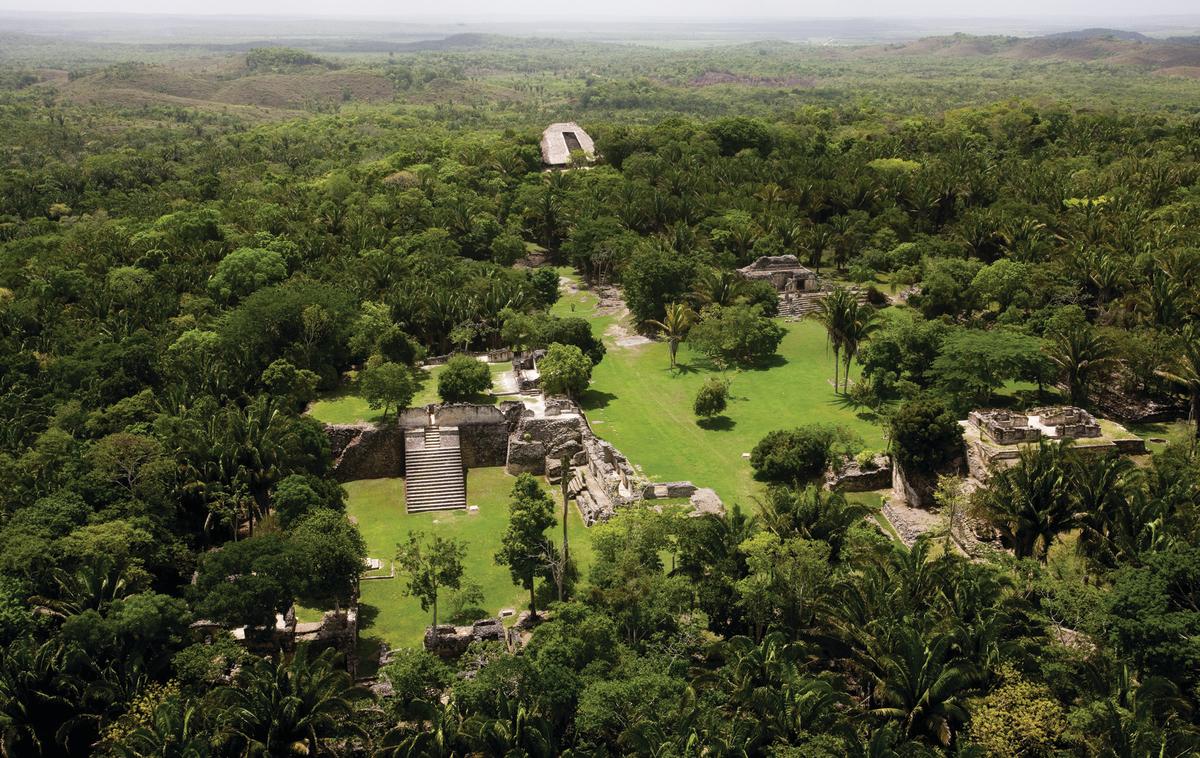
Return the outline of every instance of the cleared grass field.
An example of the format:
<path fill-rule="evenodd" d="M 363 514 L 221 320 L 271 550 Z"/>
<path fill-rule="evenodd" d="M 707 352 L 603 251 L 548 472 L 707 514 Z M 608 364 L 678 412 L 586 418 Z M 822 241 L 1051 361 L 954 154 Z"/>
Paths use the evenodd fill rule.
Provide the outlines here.
<path fill-rule="evenodd" d="M 356 519 L 371 557 L 384 559 L 385 569 L 396 553 L 396 544 L 406 539 L 411 530 L 460 539 L 467 544 L 464 578 L 481 585 L 485 599 L 478 617 L 496 614 L 500 608 L 509 607 L 519 610 L 528 606 L 528 593 L 512 583 L 508 568 L 495 564 L 494 557 L 508 522 L 509 493 L 515 479 L 500 468 L 469 469 L 467 483 L 468 502 L 481 508 L 475 515 L 462 510 L 407 515 L 404 504 L 404 481 L 400 479 L 355 480 L 344 485 L 349 495 L 348 514 Z M 392 579 L 366 580 L 361 583 L 361 636 L 367 641 L 379 639 L 394 647 L 419 645 L 426 626 L 432 621 L 431 613 L 421 610 L 419 601 L 404 594 L 408 582 L 399 575 Z M 572 503 L 568 526 L 572 556 L 584 576 L 591 565 L 591 536 Z M 451 609 L 448 596 L 439 600 L 439 622 L 449 620 Z M 550 532 L 558 545 L 561 541 L 561 522 Z M 561 503 L 557 501 L 557 492 L 549 492 L 556 503 L 556 515 L 561 515 Z"/>
<path fill-rule="evenodd" d="M 329 394 L 311 404 L 307 412 L 322 423 L 335 424 L 347 424 L 363 422 L 377 423 L 383 419 L 380 410 L 371 409 L 365 399 L 357 395 L 355 388 L 349 387 Z M 422 385 L 411 403 L 411 407 L 418 407 L 441 401 L 437 394 L 437 378 L 445 368 L 444 364 L 422 369 L 423 378 Z M 494 388 L 497 382 L 498 375 L 512 369 L 509 363 L 489 364 Z M 489 403 L 497 403 L 501 398 L 488 394 L 483 394 L 472 398 L 470 402 Z M 388 416 L 394 418 L 395 412 L 392 408 Z"/>
<path fill-rule="evenodd" d="M 775 359 L 760 369 L 721 371 L 685 344 L 680 347 L 677 369 L 670 369 L 667 344 L 656 342 L 630 347 L 618 347 L 612 333 L 619 320 L 612 314 L 596 313 L 596 293 L 583 290 L 564 294 L 554 308 L 554 314 L 581 316 L 592 321 L 594 333 L 603 335 L 609 352 L 594 371 L 591 384 L 581 400 L 596 433 L 616 446 L 649 477 L 659 481 L 686 479 L 715 489 L 727 505 L 735 502 L 754 509 L 753 498 L 763 487 L 753 480 L 748 460 L 743 457 L 769 431 L 813 423 L 839 424 L 858 434 L 869 449 L 883 449 L 883 432 L 872 415 L 850 407 L 832 387 L 833 356 L 826 348 L 825 330 L 814 322 L 780 322 L 787 332 Z M 725 415 L 701 426 L 691 408 L 696 393 L 705 379 L 716 374 L 730 380 L 731 401 Z"/>

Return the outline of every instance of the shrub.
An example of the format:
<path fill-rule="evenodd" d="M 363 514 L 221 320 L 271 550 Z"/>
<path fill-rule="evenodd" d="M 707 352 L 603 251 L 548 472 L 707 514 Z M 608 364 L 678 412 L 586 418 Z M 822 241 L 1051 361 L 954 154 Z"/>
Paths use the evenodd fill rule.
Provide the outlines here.
<path fill-rule="evenodd" d="M 456 402 L 464 400 L 490 389 L 492 385 L 490 371 L 487 364 L 465 355 L 456 355 L 451 357 L 438 378 L 437 387 L 439 396 L 446 402 Z"/>
<path fill-rule="evenodd" d="M 592 362 L 577 346 L 554 343 L 549 346 L 546 354 L 538 364 L 542 387 L 547 394 L 563 394 L 573 398 L 586 389 L 592 370 Z"/>
<path fill-rule="evenodd" d="M 750 461 L 757 478 L 772 482 L 789 483 L 813 480 L 822 475 L 834 455 L 852 451 L 859 443 L 855 436 L 841 428 L 824 425 L 808 425 L 789 430 L 777 430 L 769 433 L 752 449 Z"/>
<path fill-rule="evenodd" d="M 927 397 L 919 397 L 905 402 L 892 417 L 890 434 L 893 456 L 910 473 L 932 473 L 938 471 L 957 457 L 962 449 L 962 430 L 954 416 L 941 401 Z"/>
<path fill-rule="evenodd" d="M 696 415 L 703 418 L 709 418 L 720 414 L 726 409 L 727 405 L 729 382 L 717 377 L 711 377 L 702 384 L 694 400 L 693 408 Z"/>
<path fill-rule="evenodd" d="M 701 322 L 691 328 L 687 340 L 692 347 L 719 362 L 749 364 L 759 363 L 775 353 L 786 332 L 771 319 L 764 316 L 761 306 L 736 305 L 731 307 L 709 306 L 704 309 Z"/>

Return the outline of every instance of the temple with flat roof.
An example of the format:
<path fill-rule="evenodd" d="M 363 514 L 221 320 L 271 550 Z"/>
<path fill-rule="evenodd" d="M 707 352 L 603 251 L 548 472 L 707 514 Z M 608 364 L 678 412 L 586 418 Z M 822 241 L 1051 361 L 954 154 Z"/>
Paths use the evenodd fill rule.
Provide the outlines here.
<path fill-rule="evenodd" d="M 595 149 L 592 138 L 576 122 L 563 122 L 550 125 L 543 133 L 540 145 L 543 163 L 548 166 L 563 167 L 570 165 L 572 153 L 581 153 L 589 160 L 594 159 Z"/>

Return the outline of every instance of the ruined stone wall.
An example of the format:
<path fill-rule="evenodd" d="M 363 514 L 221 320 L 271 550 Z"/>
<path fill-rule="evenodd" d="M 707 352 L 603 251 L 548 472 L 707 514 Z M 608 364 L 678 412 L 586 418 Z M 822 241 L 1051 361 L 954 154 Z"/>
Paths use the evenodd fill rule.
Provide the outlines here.
<path fill-rule="evenodd" d="M 333 474 L 335 479 L 340 482 L 362 479 L 402 477 L 404 473 L 405 450 L 404 443 L 404 429 L 393 423 L 380 426 L 365 423 L 350 425 L 326 425 L 326 432 L 330 439 L 333 456 Z"/>
<path fill-rule="evenodd" d="M 546 458 L 557 459 L 565 456 L 570 458 L 583 449 L 582 441 L 586 424 L 580 415 L 570 414 L 544 417 L 523 416 L 513 433 L 507 438 L 507 471 L 511 474 L 529 473 L 540 474 L 546 473 Z"/>
<path fill-rule="evenodd" d="M 893 479 L 892 463 L 890 455 L 883 454 L 874 456 L 870 466 L 864 467 L 854 460 L 847 461 L 835 470 L 826 473 L 825 484 L 827 489 L 845 492 L 860 492 L 884 489 L 892 485 Z"/>

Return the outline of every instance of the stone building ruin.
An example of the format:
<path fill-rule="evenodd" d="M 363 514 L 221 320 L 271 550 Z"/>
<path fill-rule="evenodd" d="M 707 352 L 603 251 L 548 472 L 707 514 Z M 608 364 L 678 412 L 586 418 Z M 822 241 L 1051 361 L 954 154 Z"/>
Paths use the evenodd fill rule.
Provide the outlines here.
<path fill-rule="evenodd" d="M 543 133 L 540 144 L 543 164 L 552 167 L 565 167 L 570 165 L 572 152 L 582 152 L 589 161 L 595 157 L 595 148 L 593 140 L 584 129 L 574 122 L 561 122 L 549 125 Z"/>
<path fill-rule="evenodd" d="M 1042 439 L 1073 439 L 1096 438 L 1103 436 L 1101 429 L 1095 418 L 1085 410 L 1074 406 L 1049 406 L 1018 413 L 1002 410 L 978 410 L 970 412 L 967 420 L 996 444 L 1005 445 L 1035 443 Z"/>
<path fill-rule="evenodd" d="M 326 425 L 334 460 L 334 475 L 338 482 L 364 478 L 405 477 L 409 511 L 465 508 L 470 497 L 465 488 L 465 471 L 470 468 L 504 466 L 509 474 L 529 473 L 546 477 L 554 485 L 567 478 L 569 495 L 574 498 L 586 525 L 609 519 L 619 508 L 656 496 L 658 486 L 674 493 L 686 487 L 698 511 L 717 511 L 722 507 L 712 490 L 701 491 L 689 482 L 654 485 L 646 482 L 618 449 L 595 435 L 580 407 L 564 397 L 548 397 L 536 408 L 514 400 L 496 405 L 462 404 L 430 405 L 406 410 L 389 424 Z"/>
<path fill-rule="evenodd" d="M 779 293 L 785 293 L 820 290 L 821 286 L 817 274 L 801 264 L 796 256 L 788 254 L 777 256 L 761 256 L 752 263 L 737 270 L 746 279 L 752 281 L 769 281 Z"/>

